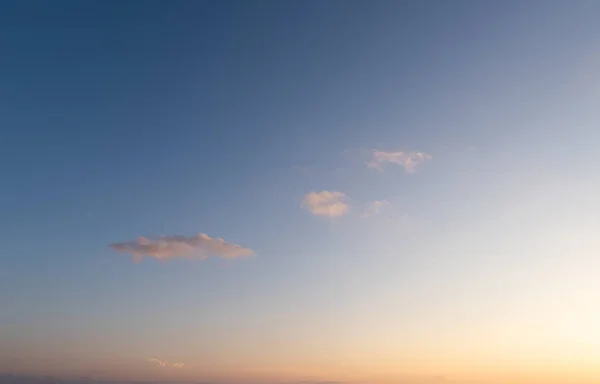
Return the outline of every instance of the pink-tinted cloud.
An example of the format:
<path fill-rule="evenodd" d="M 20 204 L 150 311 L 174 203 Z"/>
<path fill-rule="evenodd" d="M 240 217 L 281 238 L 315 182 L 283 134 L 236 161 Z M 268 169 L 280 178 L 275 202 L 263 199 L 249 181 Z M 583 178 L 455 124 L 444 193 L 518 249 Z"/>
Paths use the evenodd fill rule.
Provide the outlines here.
<path fill-rule="evenodd" d="M 367 166 L 382 171 L 384 166 L 388 164 L 394 164 L 402 166 L 407 173 L 413 173 L 416 171 L 416 167 L 424 161 L 432 159 L 431 155 L 421 152 L 409 151 L 411 152 L 391 152 L 372 150 L 371 159 L 367 162 Z"/>
<path fill-rule="evenodd" d="M 174 368 L 180 368 L 184 367 L 184 363 L 179 362 L 177 363 L 172 363 L 172 364 L 166 361 L 161 360 L 156 358 L 148 358 L 148 361 L 157 365 L 160 367 L 167 368 L 171 367 Z"/>
<path fill-rule="evenodd" d="M 312 192 L 305 195 L 303 199 L 302 205 L 313 214 L 318 216 L 337 217 L 347 214 L 349 210 L 349 206 L 345 203 L 346 195 L 340 192 L 328 191 L 322 191 L 320 192 Z"/>
<path fill-rule="evenodd" d="M 166 367 L 168 366 L 168 362 L 167 361 L 163 361 L 159 359 L 155 358 L 148 358 L 148 362 L 149 361 L 156 364 L 161 367 Z"/>
<path fill-rule="evenodd" d="M 180 236 L 161 236 L 156 239 L 151 239 L 140 237 L 134 241 L 109 244 L 114 251 L 130 253 L 136 261 L 139 261 L 145 256 L 163 260 L 178 257 L 192 259 L 204 259 L 209 256 L 213 256 L 225 258 L 233 258 L 254 255 L 253 251 L 235 244 L 225 242 L 222 238 L 212 238 L 207 235 L 199 232 L 198 234 L 190 237 Z"/>
<path fill-rule="evenodd" d="M 377 200 L 369 202 L 366 206 L 366 207 L 361 214 L 361 218 L 366 218 L 378 215 L 382 213 L 385 209 L 391 205 L 390 201 L 384 200 Z"/>

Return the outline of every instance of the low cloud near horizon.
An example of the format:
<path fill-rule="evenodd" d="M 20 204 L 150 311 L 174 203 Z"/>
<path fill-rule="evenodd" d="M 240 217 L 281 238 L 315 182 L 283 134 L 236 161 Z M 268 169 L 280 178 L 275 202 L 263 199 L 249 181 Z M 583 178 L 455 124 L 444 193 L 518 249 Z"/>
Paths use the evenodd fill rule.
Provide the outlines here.
<path fill-rule="evenodd" d="M 410 151 L 408 152 L 387 152 L 385 151 L 373 150 L 371 154 L 371 158 L 367 163 L 368 168 L 374 168 L 380 171 L 383 171 L 384 166 L 388 164 L 394 164 L 402 166 L 406 172 L 411 174 L 416 172 L 416 167 L 425 161 L 432 159 L 431 155 L 421 152 Z"/>
<path fill-rule="evenodd" d="M 254 255 L 253 251 L 235 244 L 229 243 L 220 238 L 212 238 L 203 233 L 199 233 L 190 237 L 178 235 L 174 236 L 161 236 L 156 239 L 149 239 L 144 237 L 140 237 L 133 241 L 124 242 L 109 244 L 110 248 L 117 252 L 121 252 L 130 253 L 136 261 L 140 261 L 144 256 L 154 258 L 160 260 L 165 260 L 178 257 L 182 258 L 202 260 L 210 256 L 214 256 L 224 258 L 234 258 Z"/>
<path fill-rule="evenodd" d="M 302 202 L 303 207 L 313 214 L 319 216 L 332 217 L 338 217 L 347 214 L 349 210 L 349 206 L 345 203 L 346 195 L 340 192 L 332 191 L 323 191 L 319 192 L 311 192 L 305 195 Z"/>
<path fill-rule="evenodd" d="M 184 363 L 179 362 L 177 363 L 171 363 L 155 358 L 148 358 L 148 361 L 157 365 L 160 367 L 166 368 L 170 367 L 175 368 L 180 368 L 184 367 Z"/>

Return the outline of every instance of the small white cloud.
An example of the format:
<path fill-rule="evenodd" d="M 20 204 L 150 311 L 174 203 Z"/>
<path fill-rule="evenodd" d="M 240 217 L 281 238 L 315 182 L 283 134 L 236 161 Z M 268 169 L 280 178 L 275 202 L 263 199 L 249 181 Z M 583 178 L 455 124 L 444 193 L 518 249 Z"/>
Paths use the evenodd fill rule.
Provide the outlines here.
<path fill-rule="evenodd" d="M 114 251 L 130 253 L 136 261 L 140 261 L 144 256 L 151 257 L 161 260 L 179 257 L 187 258 L 204 259 L 209 256 L 215 256 L 225 258 L 231 258 L 254 255 L 253 251 L 235 244 L 225 242 L 222 238 L 212 238 L 207 235 L 199 232 L 198 234 L 190 237 L 180 236 L 161 236 L 156 239 L 151 239 L 140 237 L 134 241 L 109 244 Z"/>
<path fill-rule="evenodd" d="M 166 361 L 161 360 L 156 358 L 148 358 L 148 362 L 149 361 L 159 366 L 159 367 L 166 368 L 170 367 L 175 368 L 180 368 L 184 367 L 184 363 L 179 362 L 177 363 L 172 363 L 172 364 Z"/>
<path fill-rule="evenodd" d="M 159 359 L 155 358 L 148 358 L 148 362 L 149 361 L 156 364 L 161 367 L 166 367 L 168 366 L 168 362 L 167 361 L 163 361 Z"/>
<path fill-rule="evenodd" d="M 383 172 L 383 167 L 388 164 L 396 164 L 402 166 L 407 173 L 413 173 L 416 171 L 416 167 L 424 161 L 432 159 L 431 155 L 421 152 L 409 151 L 411 152 L 389 152 L 373 150 L 371 154 L 371 159 L 367 163 L 368 167 L 377 169 Z"/>
<path fill-rule="evenodd" d="M 304 196 L 302 205 L 313 214 L 318 216 L 337 217 L 344 215 L 349 212 L 349 206 L 343 201 L 346 199 L 346 195 L 340 192 L 330 191 L 322 191 L 320 192 L 311 192 Z"/>
<path fill-rule="evenodd" d="M 391 205 L 390 201 L 384 200 L 374 200 L 376 201 L 369 202 L 366 206 L 361 215 L 361 218 L 366 218 L 378 215 L 382 213 L 387 207 Z"/>

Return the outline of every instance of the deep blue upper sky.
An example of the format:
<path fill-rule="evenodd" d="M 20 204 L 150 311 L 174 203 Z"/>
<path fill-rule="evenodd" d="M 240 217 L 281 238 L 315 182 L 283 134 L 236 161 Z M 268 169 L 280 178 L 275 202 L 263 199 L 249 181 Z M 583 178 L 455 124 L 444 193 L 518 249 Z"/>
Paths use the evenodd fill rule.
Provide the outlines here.
<path fill-rule="evenodd" d="M 472 240 L 464 247 L 448 230 L 481 231 L 476 244 L 504 244 L 500 226 L 514 242 L 524 241 L 512 224 L 489 224 L 493 218 L 516 214 L 522 224 L 533 211 L 545 225 L 555 216 L 587 212 L 596 203 L 588 189 L 598 181 L 591 167 L 597 159 L 596 65 L 600 43 L 596 2 L 444 1 L 34 1 L 0 2 L 0 230 L 4 248 L 0 254 L 0 322 L 10 330 L 2 341 L 22 355 L 32 348 L 67 356 L 80 344 L 102 355 L 108 347 L 89 341 L 90 334 L 105 335 L 131 358 L 161 347 L 176 358 L 190 359 L 190 350 L 178 350 L 166 328 L 182 329 L 180 337 L 191 332 L 222 334 L 233 328 L 244 334 L 262 329 L 260 319 L 293 309 L 321 325 L 392 298 L 393 294 L 428 285 L 430 278 L 453 287 L 472 260 L 441 263 L 434 273 L 428 270 L 433 255 L 476 253 Z M 138 265 L 111 251 L 107 244 L 153 235 L 191 235 L 200 232 L 251 248 L 257 255 L 246 260 L 160 263 L 150 260 Z M 432 232 L 415 237 L 381 222 L 316 220 L 300 207 L 303 194 L 319 190 L 344 191 L 357 206 L 371 200 L 390 200 L 400 214 L 430 223 Z M 410 176 L 401 171 L 379 173 L 365 168 L 363 155 L 373 148 L 388 151 L 425 151 L 434 157 L 424 170 Z M 415 299 L 429 304 L 444 299 L 442 294 Z M 533 201 L 546 202 L 553 210 L 535 206 Z M 144 332 L 155 331 L 155 341 Z M 55 351 L 67 339 L 65 350 Z"/>

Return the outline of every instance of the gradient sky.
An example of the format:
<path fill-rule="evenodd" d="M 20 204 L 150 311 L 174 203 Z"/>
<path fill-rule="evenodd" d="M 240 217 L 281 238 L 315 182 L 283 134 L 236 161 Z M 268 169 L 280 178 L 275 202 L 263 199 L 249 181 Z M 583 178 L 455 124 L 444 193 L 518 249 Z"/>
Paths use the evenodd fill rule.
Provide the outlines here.
<path fill-rule="evenodd" d="M 239 382 L 339 380 L 347 382 L 440 383 L 593 383 L 600 382 L 600 237 L 600 151 L 600 1 L 218 1 L 31 1 L 0 2 L 0 287 L 0 372 L 92 377 Z"/>

